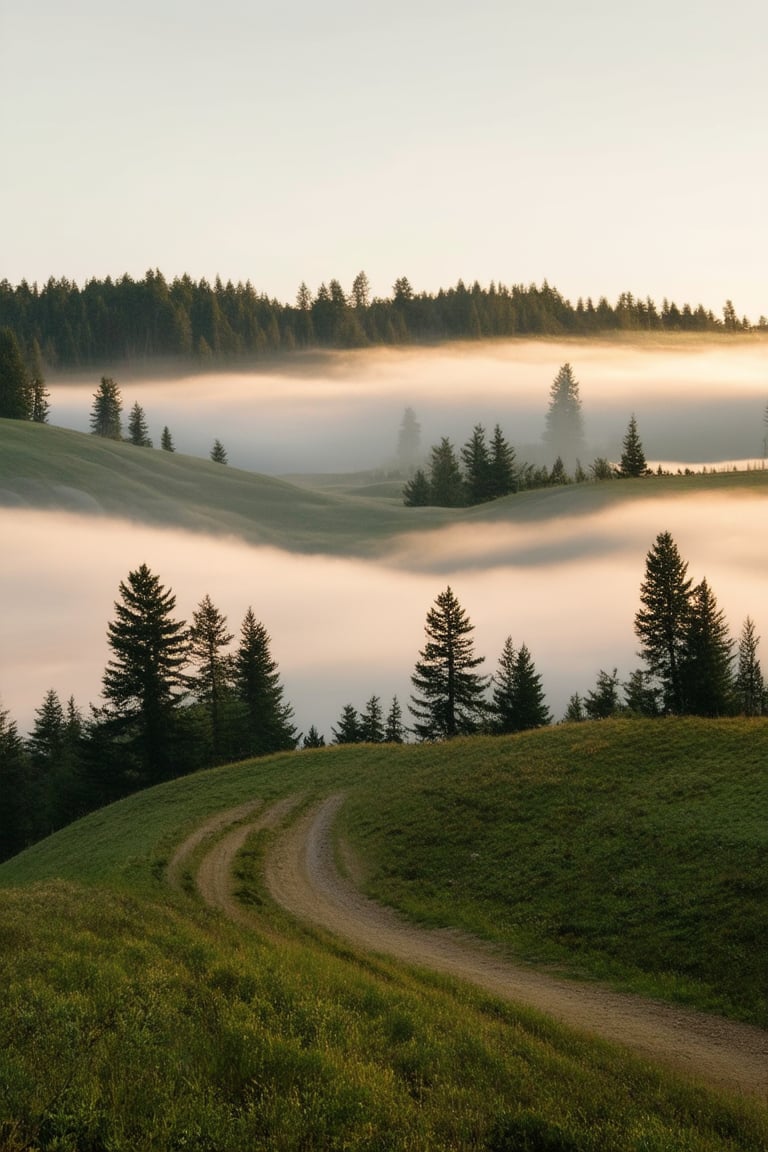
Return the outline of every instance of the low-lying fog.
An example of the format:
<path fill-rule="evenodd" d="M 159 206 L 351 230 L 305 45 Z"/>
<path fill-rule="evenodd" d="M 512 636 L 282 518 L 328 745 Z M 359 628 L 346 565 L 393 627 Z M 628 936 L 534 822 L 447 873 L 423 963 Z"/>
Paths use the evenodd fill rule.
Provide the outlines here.
<path fill-rule="evenodd" d="M 423 454 L 445 434 L 461 446 L 479 421 L 490 431 L 498 421 L 521 459 L 552 464 L 541 444 L 551 384 L 561 364 L 570 362 L 580 386 L 588 453 L 585 466 L 597 455 L 617 460 L 629 419 L 634 411 L 646 455 L 650 461 L 707 462 L 758 458 L 765 455 L 763 418 L 768 391 L 768 341 L 756 336 L 731 340 L 647 339 L 634 344 L 615 341 L 530 341 L 443 345 L 433 349 L 383 349 L 291 357 L 277 367 L 149 380 L 116 370 L 124 405 L 124 421 L 136 401 L 143 407 L 156 446 L 167 424 L 178 451 L 207 457 L 215 437 L 223 443 L 231 465 L 271 474 L 335 472 L 392 467 L 396 461 L 398 432 L 405 407 L 412 407 L 421 426 Z M 86 432 L 100 372 L 49 380 L 52 423 Z"/>
<path fill-rule="evenodd" d="M 239 541 L 155 529 L 113 520 L 22 509 L 0 509 L 4 606 L 0 621 L 0 695 L 22 731 L 27 731 L 47 689 L 55 688 L 63 700 L 73 693 L 80 707 L 99 702 L 101 679 L 108 656 L 106 633 L 121 579 L 145 561 L 177 595 L 177 616 L 187 619 L 207 592 L 237 633 L 249 604 L 268 629 L 288 699 L 294 704 L 297 725 L 304 733 L 313 722 L 328 739 L 345 702 L 362 709 L 371 694 L 381 695 L 385 709 L 396 692 L 406 713 L 412 668 L 424 641 L 424 619 L 437 594 L 450 584 L 475 626 L 476 653 L 486 658 L 484 672 L 493 672 L 506 635 L 529 645 L 556 720 L 562 717 L 570 694 L 593 688 L 598 671 L 617 667 L 623 679 L 639 664 L 633 626 L 646 555 L 659 531 L 671 531 L 695 581 L 707 577 L 736 636 L 747 613 L 768 637 L 766 498 L 748 496 L 657 500 L 622 505 L 603 514 L 522 526 L 500 523 L 442 530 L 428 537 L 400 537 L 386 562 L 299 556 L 248 546 Z"/>

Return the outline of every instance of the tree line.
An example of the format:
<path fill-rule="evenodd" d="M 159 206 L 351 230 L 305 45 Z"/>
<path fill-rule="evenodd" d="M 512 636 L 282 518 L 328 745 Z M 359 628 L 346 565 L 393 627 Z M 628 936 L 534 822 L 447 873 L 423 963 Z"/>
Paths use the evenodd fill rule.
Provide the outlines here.
<path fill-rule="evenodd" d="M 752 328 L 746 317 L 739 318 L 731 301 L 727 301 L 720 317 L 703 307 L 664 301 L 660 304 L 624 291 L 612 305 L 604 295 L 597 300 L 579 298 L 574 305 L 549 284 L 466 284 L 460 279 L 455 286 L 432 293 L 415 291 L 405 275 L 395 280 L 390 297 L 372 297 L 368 276 L 361 270 L 346 291 L 336 278 L 322 283 L 314 293 L 302 282 L 293 303 L 283 303 L 255 289 L 251 282 L 194 280 L 186 274 L 168 281 L 159 270 L 148 270 L 142 280 L 130 277 L 91 279 L 81 286 L 71 280 L 50 278 L 44 285 L 0 281 L 0 327 L 11 327 L 28 356 L 36 346 L 47 365 L 57 369 L 168 356 L 198 359 L 269 355 L 309 348 L 342 348 L 427 341 L 541 335 L 590 335 L 606 331 L 737 332 Z M 768 327 L 768 320 L 761 316 L 757 327 Z"/>

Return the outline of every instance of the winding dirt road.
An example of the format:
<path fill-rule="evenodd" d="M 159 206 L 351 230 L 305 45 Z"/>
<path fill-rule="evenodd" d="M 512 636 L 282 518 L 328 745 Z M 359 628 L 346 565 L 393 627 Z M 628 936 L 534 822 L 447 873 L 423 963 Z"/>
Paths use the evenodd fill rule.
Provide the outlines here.
<path fill-rule="evenodd" d="M 332 827 L 344 797 L 337 795 L 327 799 L 278 833 L 268 851 L 264 867 L 267 887 L 274 900 L 294 917 L 346 939 L 361 948 L 460 978 L 504 999 L 541 1010 L 565 1024 L 625 1046 L 656 1063 L 663 1063 L 694 1080 L 768 1103 L 768 1031 L 589 984 L 561 980 L 499 958 L 489 946 L 455 932 L 422 929 L 361 895 L 351 882 L 340 875 L 334 861 Z M 205 837 L 214 836 L 231 824 L 237 825 L 218 839 L 199 865 L 195 884 L 202 898 L 243 926 L 254 925 L 253 914 L 246 911 L 233 894 L 232 871 L 236 855 L 252 832 L 280 825 L 299 801 L 292 796 L 265 810 L 253 821 L 246 820 L 258 802 L 217 815 L 192 834 L 177 850 L 168 868 L 169 880 L 178 884 L 183 864 Z"/>

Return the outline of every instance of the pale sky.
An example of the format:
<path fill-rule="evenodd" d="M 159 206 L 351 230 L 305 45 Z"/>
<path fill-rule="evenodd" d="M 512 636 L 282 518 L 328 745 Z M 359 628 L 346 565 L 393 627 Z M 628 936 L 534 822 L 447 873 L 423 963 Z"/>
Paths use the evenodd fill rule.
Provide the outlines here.
<path fill-rule="evenodd" d="M 753 321 L 768 313 L 768 7 L 763 0 L 649 0 L 636 6 L 609 0 L 393 0 L 376 6 L 349 0 L 266 4 L 259 0 L 106 2 L 102 0 L 0 0 L 1 277 L 17 282 L 143 274 L 150 267 L 175 275 L 252 281 L 257 290 L 291 302 L 302 279 L 313 289 L 335 276 L 348 291 L 356 273 L 364 268 L 377 295 L 390 295 L 395 278 L 406 274 L 417 291 L 466 282 L 541 283 L 545 278 L 571 299 L 604 294 L 613 302 L 621 290 L 720 311 L 726 298 Z"/>

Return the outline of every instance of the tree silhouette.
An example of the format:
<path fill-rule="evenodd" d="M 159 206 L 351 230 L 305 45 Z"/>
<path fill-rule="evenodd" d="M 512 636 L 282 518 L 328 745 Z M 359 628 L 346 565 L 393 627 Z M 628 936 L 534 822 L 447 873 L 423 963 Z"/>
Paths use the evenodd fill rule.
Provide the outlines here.
<path fill-rule="evenodd" d="M 536 671 L 529 650 L 524 643 L 516 652 L 510 635 L 505 641 L 493 679 L 492 709 L 494 732 L 509 733 L 541 727 L 550 723 L 551 717 L 545 702 L 540 677 Z"/>
<path fill-rule="evenodd" d="M 641 608 L 636 614 L 634 624 L 635 632 L 641 642 L 641 653 L 648 665 L 649 671 L 662 682 L 664 708 L 666 712 L 681 713 L 684 704 L 683 667 L 691 610 L 691 579 L 687 577 L 687 564 L 683 561 L 669 532 L 663 532 L 658 535 L 646 558 L 646 574 L 640 590 Z"/>
<path fill-rule="evenodd" d="M 718 608 L 716 599 L 705 578 L 695 587 L 691 596 L 689 616 L 682 663 L 683 690 L 685 711 L 692 714 L 714 717 L 733 712 L 734 702 L 731 668 L 732 646 L 723 612 Z"/>
<path fill-rule="evenodd" d="M 172 437 L 168 427 L 164 426 L 161 437 L 161 449 L 170 452 L 174 452 L 175 449 Z"/>
<path fill-rule="evenodd" d="M 91 432 L 96 435 L 120 441 L 122 437 L 122 401 L 119 389 L 115 381 L 108 377 L 102 377 L 99 388 L 94 395 L 90 421 Z"/>
<path fill-rule="evenodd" d="M 734 687 L 739 712 L 747 716 L 755 716 L 762 715 L 765 709 L 766 698 L 764 679 L 757 653 L 759 640 L 753 620 L 748 615 L 743 626 L 738 645 L 738 664 Z"/>
<path fill-rule="evenodd" d="M 561 367 L 550 388 L 550 402 L 546 417 L 544 440 L 550 447 L 554 455 L 560 457 L 568 466 L 572 465 L 577 457 L 583 456 L 584 444 L 583 418 L 578 384 L 575 379 L 571 365 L 567 363 Z"/>
<path fill-rule="evenodd" d="M 198 668 L 197 673 L 190 678 L 190 686 L 195 695 L 207 708 L 210 716 L 213 759 L 216 763 L 220 762 L 224 745 L 223 734 L 223 710 L 226 699 L 231 695 L 233 676 L 233 659 L 226 651 L 234 635 L 228 632 L 226 619 L 211 601 L 210 596 L 206 594 L 193 614 L 189 635 L 190 644 L 189 651 L 190 661 Z"/>
<path fill-rule="evenodd" d="M 443 739 L 476 731 L 488 711 L 484 696 L 488 678 L 472 671 L 483 662 L 483 657 L 475 657 L 471 635 L 474 629 L 451 589 L 447 587 L 437 598 L 434 606 L 428 610 L 425 627 L 427 642 L 417 662 L 411 680 L 416 691 L 408 708 L 417 720 L 413 729 L 421 740 Z"/>
<path fill-rule="evenodd" d="M 153 446 L 152 441 L 148 433 L 148 428 L 143 408 L 137 401 L 133 407 L 129 416 L 128 425 L 128 439 L 133 445 L 152 448 Z"/>
<path fill-rule="evenodd" d="M 338 745 L 345 744 L 359 743 L 362 739 L 361 734 L 360 719 L 356 710 L 351 704 L 345 704 L 336 727 L 332 726 L 333 743 Z"/>
<path fill-rule="evenodd" d="M 214 462 L 227 465 L 228 459 L 226 451 L 221 443 L 218 439 L 215 439 L 210 454 L 210 459 Z"/>
<path fill-rule="evenodd" d="M 0 331 L 0 418 L 27 420 L 32 417 L 32 396 L 29 377 L 22 357 L 18 341 L 13 330 L 4 326 Z"/>
<path fill-rule="evenodd" d="M 635 415 L 632 414 L 623 442 L 623 448 L 620 462 L 619 473 L 620 477 L 639 477 L 645 475 L 648 471 L 647 464 L 643 449 L 638 433 Z"/>
<path fill-rule="evenodd" d="M 244 705 L 246 717 L 246 751 L 253 756 L 294 749 L 299 738 L 293 723 L 293 708 L 283 700 L 284 692 L 277 666 L 270 653 L 270 638 L 263 624 L 257 621 L 251 607 L 248 607 L 241 629 L 239 646 L 234 658 L 234 683 L 236 696 Z"/>

